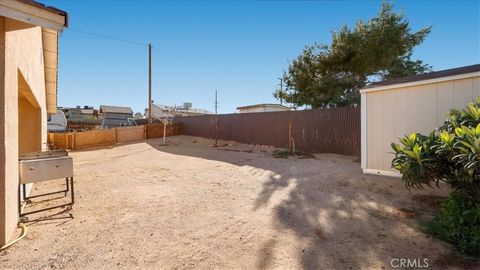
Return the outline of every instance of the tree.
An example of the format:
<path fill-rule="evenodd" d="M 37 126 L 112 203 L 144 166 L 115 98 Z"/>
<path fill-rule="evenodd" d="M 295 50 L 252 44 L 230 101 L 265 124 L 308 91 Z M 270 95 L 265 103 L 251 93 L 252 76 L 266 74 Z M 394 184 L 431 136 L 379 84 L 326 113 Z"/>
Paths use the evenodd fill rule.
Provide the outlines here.
<path fill-rule="evenodd" d="M 425 64 L 420 60 L 412 60 L 413 48 L 422 43 L 431 30 L 431 27 L 425 27 L 416 32 L 412 33 L 408 22 L 403 13 L 393 13 L 393 5 L 384 1 L 377 16 L 367 21 L 358 21 L 352 30 L 345 25 L 337 32 L 332 32 L 332 40 L 330 45 L 318 44 L 306 46 L 301 55 L 290 63 L 288 71 L 284 73 L 283 78 L 286 86 L 284 90 L 277 89 L 274 93 L 275 98 L 284 100 L 296 106 L 310 105 L 314 108 L 323 108 L 359 105 L 359 89 L 363 88 L 370 81 L 396 78 L 423 73 L 431 70 L 430 66 Z"/>

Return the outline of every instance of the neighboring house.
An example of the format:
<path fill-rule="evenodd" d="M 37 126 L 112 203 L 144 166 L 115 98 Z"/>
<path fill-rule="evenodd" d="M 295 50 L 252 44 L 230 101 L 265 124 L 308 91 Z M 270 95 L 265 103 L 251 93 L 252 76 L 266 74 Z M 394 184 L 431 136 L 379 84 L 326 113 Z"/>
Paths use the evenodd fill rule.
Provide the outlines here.
<path fill-rule="evenodd" d="M 164 105 L 152 104 L 152 118 L 170 118 L 178 116 L 190 116 L 197 115 L 212 114 L 212 112 L 202 109 L 192 108 L 192 103 L 186 102 L 181 106 L 170 106 Z M 147 108 L 145 116 L 148 118 L 148 110 Z"/>
<path fill-rule="evenodd" d="M 102 122 L 98 115 L 98 110 L 95 110 L 93 106 L 78 106 L 74 107 L 65 107 L 60 109 L 65 113 L 65 116 L 68 122 L 68 126 L 67 126 L 69 130 L 74 130 L 78 131 L 95 129 L 100 127 Z"/>
<path fill-rule="evenodd" d="M 443 124 L 449 111 L 454 108 L 461 109 L 480 96 L 480 65 L 472 65 L 463 67 L 395 79 L 374 83 L 361 90 L 361 168 L 364 173 L 380 174 L 394 176 L 399 176 L 399 172 L 393 169 L 391 163 L 394 156 L 391 146 L 392 142 L 398 143 L 399 139 L 411 133 L 421 133 L 427 135 Z"/>
<path fill-rule="evenodd" d="M 60 108 L 65 114 L 66 118 L 70 121 L 89 121 L 97 119 L 98 113 L 97 109 L 96 111 L 93 106 L 78 106 L 74 107 L 68 107 Z"/>
<path fill-rule="evenodd" d="M 55 115 L 57 111 L 57 87 L 58 35 L 67 25 L 67 13 L 52 7 L 47 7 L 34 1 L 11 1 L 0 1 L 0 93 L 0 162 L 0 246 L 12 239 L 18 222 L 19 155 L 31 152 L 47 150 L 47 115 Z"/>
<path fill-rule="evenodd" d="M 237 110 L 241 113 L 245 113 L 264 112 L 268 112 L 283 111 L 287 111 L 291 110 L 290 108 L 279 104 L 254 104 L 256 105 L 251 105 L 247 106 L 237 107 Z"/>
<path fill-rule="evenodd" d="M 112 106 L 106 105 L 100 105 L 99 115 L 102 120 L 102 128 L 109 128 L 121 126 L 131 126 L 136 124 L 133 118 L 133 110 L 129 107 Z"/>
<path fill-rule="evenodd" d="M 173 106 L 161 105 L 153 104 L 151 105 L 152 111 L 152 118 L 170 118 L 175 117 L 176 111 L 175 113 L 175 109 Z M 149 115 L 149 111 L 147 108 L 145 115 L 147 119 Z"/>
<path fill-rule="evenodd" d="M 57 113 L 52 115 L 48 115 L 47 120 L 47 128 L 48 132 L 65 132 L 67 129 L 67 120 L 63 111 L 57 109 Z"/>

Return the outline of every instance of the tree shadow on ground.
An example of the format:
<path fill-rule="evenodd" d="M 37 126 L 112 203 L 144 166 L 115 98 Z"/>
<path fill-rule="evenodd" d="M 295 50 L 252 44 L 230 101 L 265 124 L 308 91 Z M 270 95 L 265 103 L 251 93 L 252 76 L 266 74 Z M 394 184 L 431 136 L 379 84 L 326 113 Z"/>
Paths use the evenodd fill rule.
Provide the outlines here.
<path fill-rule="evenodd" d="M 219 148 L 211 148 L 205 139 L 185 136 L 170 139 L 170 144 L 166 146 L 159 146 L 159 140 L 146 140 L 154 149 L 171 154 L 187 156 L 229 163 L 233 165 L 250 167 L 253 174 L 259 172 L 268 176 L 252 206 L 252 212 L 266 208 L 271 211 L 274 217 L 272 226 L 278 234 L 293 233 L 296 241 L 292 244 L 301 267 L 307 269 L 326 269 L 391 268 L 391 259 L 404 258 L 415 260 L 418 264 L 427 258 L 430 266 L 455 267 L 461 268 L 465 265 L 475 266 L 479 262 L 455 253 L 452 247 L 422 232 L 421 222 L 427 221 L 438 206 L 439 197 L 446 195 L 444 190 L 408 191 L 399 179 L 386 177 L 365 175 L 360 172 L 360 164 L 350 157 L 335 155 L 321 155 L 316 159 L 295 160 L 289 159 L 274 159 L 267 151 L 263 152 L 246 145 L 236 144 L 232 146 L 227 144 Z M 257 268 L 266 268 L 275 267 L 278 250 L 283 248 L 277 240 L 273 238 L 266 240 L 258 254 Z M 462 264 L 445 265 L 444 256 L 451 255 L 462 258 Z"/>

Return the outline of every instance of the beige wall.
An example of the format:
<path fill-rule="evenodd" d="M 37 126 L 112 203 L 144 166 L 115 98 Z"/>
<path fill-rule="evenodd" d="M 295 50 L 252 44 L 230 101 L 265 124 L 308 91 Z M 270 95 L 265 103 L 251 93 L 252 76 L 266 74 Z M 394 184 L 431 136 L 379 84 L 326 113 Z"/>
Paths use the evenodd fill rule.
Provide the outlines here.
<path fill-rule="evenodd" d="M 21 151 L 27 151 L 31 149 L 46 149 L 46 132 L 47 128 L 46 113 L 44 60 L 42 44 L 42 28 L 10 19 L 0 16 L 0 134 L 3 139 L 0 145 L 0 245 L 11 239 L 18 220 L 17 192 L 18 186 L 18 172 L 19 134 L 23 140 L 33 144 Z M 19 128 L 19 126 L 29 125 L 33 121 L 38 122 L 38 118 L 40 121 L 35 128 Z M 29 114 L 33 112 L 35 120 L 31 119 L 32 116 L 19 119 L 19 108 L 21 113 Z"/>
<path fill-rule="evenodd" d="M 366 107 L 361 116 L 367 123 L 361 128 L 365 130 L 362 135 L 362 142 L 366 155 L 363 155 L 366 162 L 361 165 L 363 170 L 371 173 L 385 172 L 395 172 L 391 167 L 391 162 L 394 156 L 390 144 L 402 137 L 413 132 L 428 134 L 443 123 L 449 110 L 453 108 L 462 108 L 480 96 L 480 76 L 467 78 L 391 89 L 362 93 L 362 107 Z"/>
<path fill-rule="evenodd" d="M 42 144 L 41 137 L 42 139 L 41 126 L 41 109 L 32 105 L 26 98 L 20 96 L 18 102 L 19 121 L 18 136 L 18 150 L 19 154 L 33 152 L 42 150 Z"/>
<path fill-rule="evenodd" d="M 284 111 L 288 111 L 289 109 L 287 108 L 275 106 L 258 106 L 260 107 L 255 107 L 243 108 L 239 109 L 239 113 L 244 113 L 261 112 L 267 112 Z"/>

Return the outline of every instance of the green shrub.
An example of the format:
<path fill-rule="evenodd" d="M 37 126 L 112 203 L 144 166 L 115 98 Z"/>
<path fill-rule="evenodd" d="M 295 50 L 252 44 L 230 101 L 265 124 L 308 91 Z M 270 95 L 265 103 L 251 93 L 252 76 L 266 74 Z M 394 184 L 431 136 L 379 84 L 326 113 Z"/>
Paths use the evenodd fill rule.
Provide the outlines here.
<path fill-rule="evenodd" d="M 401 139 L 399 144 L 392 143 L 392 147 L 395 153 L 395 157 L 392 162 L 392 166 L 400 172 L 407 188 L 421 188 L 442 182 L 447 183 L 454 191 L 464 195 L 472 205 L 480 206 L 480 102 L 472 103 L 464 110 L 452 110 L 445 124 L 427 136 L 413 133 L 409 136 Z"/>
<path fill-rule="evenodd" d="M 427 227 L 428 232 L 435 236 L 453 244 L 462 252 L 473 256 L 480 257 L 480 208 L 472 208 L 467 200 L 460 194 L 455 193 L 451 195 L 442 203 L 440 211 L 428 224 Z"/>
<path fill-rule="evenodd" d="M 448 199 L 443 203 L 440 212 L 428 225 L 428 230 L 433 234 L 454 244 L 463 252 L 478 256 L 480 251 L 480 119 L 480 100 L 470 104 L 464 110 L 452 110 L 444 124 L 429 135 L 423 135 L 414 133 L 399 140 L 401 144 L 391 143 L 395 156 L 391 165 L 400 172 L 407 188 L 414 188 L 421 189 L 434 184 L 438 186 L 440 182 L 444 182 L 451 188 L 452 192 Z"/>

